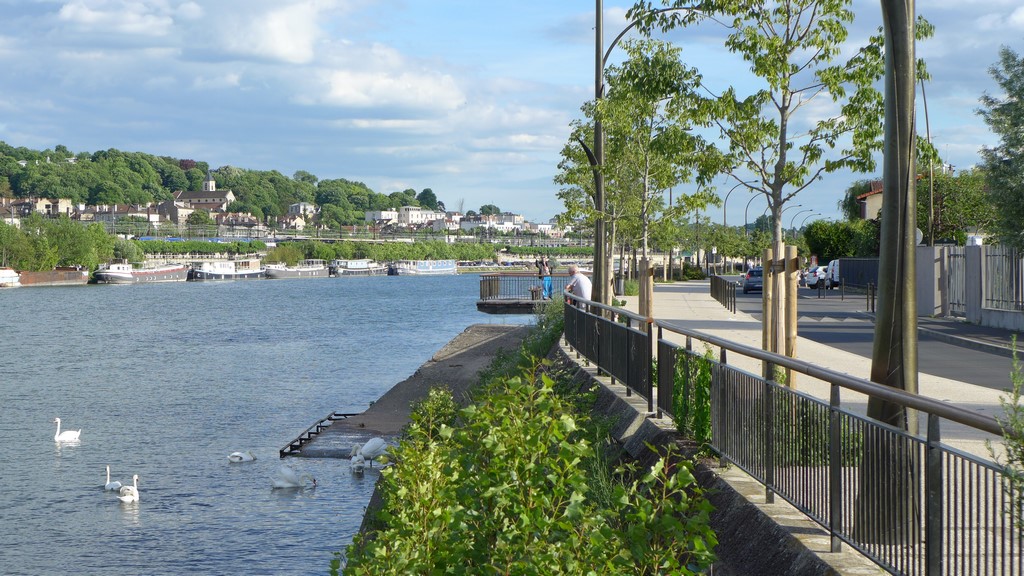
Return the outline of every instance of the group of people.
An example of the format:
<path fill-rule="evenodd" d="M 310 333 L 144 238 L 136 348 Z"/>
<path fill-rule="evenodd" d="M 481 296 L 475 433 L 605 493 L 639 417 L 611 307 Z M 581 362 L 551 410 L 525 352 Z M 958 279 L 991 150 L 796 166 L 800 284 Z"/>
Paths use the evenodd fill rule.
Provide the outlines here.
<path fill-rule="evenodd" d="M 566 285 L 565 290 L 577 296 L 587 300 L 591 300 L 592 288 L 592 283 L 590 279 L 579 271 L 578 265 L 573 264 L 568 265 L 568 271 L 570 275 L 568 284 Z M 551 275 L 555 265 L 545 256 L 535 262 L 535 264 L 538 269 L 538 277 L 542 282 L 542 297 L 545 301 L 551 299 L 553 290 L 553 284 Z"/>

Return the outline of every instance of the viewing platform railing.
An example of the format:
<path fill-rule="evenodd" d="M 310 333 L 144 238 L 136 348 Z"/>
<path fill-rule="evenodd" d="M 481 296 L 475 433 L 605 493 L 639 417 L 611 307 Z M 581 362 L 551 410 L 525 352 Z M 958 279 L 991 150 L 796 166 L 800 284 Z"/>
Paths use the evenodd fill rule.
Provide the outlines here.
<path fill-rule="evenodd" d="M 484 301 L 499 300 L 538 300 L 542 298 L 543 281 L 536 273 L 520 272 L 480 273 L 480 300 Z M 569 275 L 564 272 L 552 274 L 552 296 L 556 296 L 562 292 L 568 282 Z"/>
<path fill-rule="evenodd" d="M 565 338 L 569 346 L 633 393 L 647 399 L 650 415 L 671 417 L 679 429 L 763 484 L 768 503 L 778 494 L 830 533 L 832 550 L 838 553 L 844 541 L 890 573 L 915 575 L 1024 574 L 1024 496 L 1011 471 L 993 461 L 942 443 L 942 423 L 965 426 L 967 435 L 993 435 L 997 442 L 1003 433 L 997 420 L 930 398 L 911 394 L 802 361 L 658 321 L 650 323 L 640 316 L 561 293 L 573 304 L 564 306 Z M 816 397 L 728 364 L 730 353 L 762 361 L 765 374 L 782 374 L 785 368 L 825 384 L 826 397 Z M 863 398 L 843 401 L 843 392 L 863 394 L 898 407 L 898 413 L 919 415 L 926 432 L 909 431 L 863 416 Z"/>

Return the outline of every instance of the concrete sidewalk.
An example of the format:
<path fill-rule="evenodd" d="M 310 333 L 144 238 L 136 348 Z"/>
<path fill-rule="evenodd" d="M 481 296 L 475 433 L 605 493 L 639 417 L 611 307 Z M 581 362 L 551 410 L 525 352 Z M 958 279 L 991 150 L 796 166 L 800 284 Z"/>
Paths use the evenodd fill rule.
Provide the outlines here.
<path fill-rule="evenodd" d="M 756 348 L 761 348 L 761 322 L 748 314 L 731 312 L 711 297 L 708 280 L 655 285 L 654 306 L 655 318 L 661 323 L 697 331 Z M 1002 416 L 999 391 L 965 382 L 919 373 L 919 393 L 973 411 L 993 417 Z M 870 379 L 871 359 L 798 337 L 796 358 L 864 379 Z M 942 426 L 943 442 L 949 445 L 986 458 L 991 457 L 985 441 L 991 441 L 993 448 L 999 449 L 999 438 L 955 423 L 943 421 Z M 956 338 L 957 323 L 962 325 L 964 337 L 983 335 L 990 341 L 1002 338 L 1009 345 L 1010 333 L 999 334 L 988 330 L 981 331 L 971 325 L 952 321 L 931 321 L 921 331 L 942 327 L 944 339 Z M 802 392 L 827 401 L 830 391 L 828 384 L 801 374 L 794 378 L 796 388 Z M 867 398 L 863 395 L 843 390 L 842 401 L 844 406 L 856 413 L 866 413 Z M 728 359 L 729 364 L 759 375 L 762 366 L 759 361 L 730 352 Z M 851 315 L 834 321 L 848 323 L 871 323 L 871 317 Z M 666 331 L 665 339 L 682 344 L 686 338 Z M 637 307 L 637 297 L 624 297 L 627 303 L 626 308 L 635 311 Z"/>

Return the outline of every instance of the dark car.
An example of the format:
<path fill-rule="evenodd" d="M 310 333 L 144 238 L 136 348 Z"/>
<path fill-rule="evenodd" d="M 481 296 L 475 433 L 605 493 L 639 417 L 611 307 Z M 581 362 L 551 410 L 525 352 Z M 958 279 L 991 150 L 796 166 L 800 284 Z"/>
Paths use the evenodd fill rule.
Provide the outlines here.
<path fill-rule="evenodd" d="M 752 267 L 744 277 L 742 289 L 743 293 L 746 294 L 752 291 L 762 291 L 763 287 L 763 269 L 760 267 Z"/>

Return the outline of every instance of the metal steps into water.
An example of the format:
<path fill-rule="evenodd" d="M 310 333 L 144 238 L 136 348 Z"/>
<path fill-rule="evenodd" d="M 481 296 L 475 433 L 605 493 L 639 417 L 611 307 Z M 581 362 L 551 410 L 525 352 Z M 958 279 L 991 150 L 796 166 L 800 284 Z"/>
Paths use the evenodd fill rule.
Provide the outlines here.
<path fill-rule="evenodd" d="M 283 448 L 279 450 L 279 458 L 298 455 L 304 446 L 311 441 L 325 429 L 331 426 L 334 421 L 341 420 L 358 415 L 358 413 L 347 413 L 333 412 L 309 427 Z"/>

